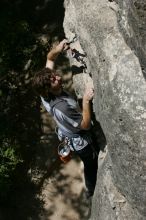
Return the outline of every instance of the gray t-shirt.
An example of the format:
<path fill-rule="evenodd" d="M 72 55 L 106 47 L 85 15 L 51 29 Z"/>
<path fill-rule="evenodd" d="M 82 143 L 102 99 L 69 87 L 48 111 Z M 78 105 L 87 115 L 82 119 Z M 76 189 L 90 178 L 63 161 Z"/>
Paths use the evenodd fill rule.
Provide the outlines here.
<path fill-rule="evenodd" d="M 80 126 L 82 119 L 82 114 L 79 107 L 77 102 L 71 97 L 66 93 L 63 93 L 62 95 L 56 98 L 56 101 L 58 98 L 58 104 L 54 105 L 53 110 L 53 116 L 55 121 L 56 121 L 58 128 L 58 136 L 59 140 L 63 140 L 64 134 L 63 135 L 64 131 L 67 137 L 68 135 L 70 142 L 69 140 L 69 144 L 72 150 L 73 150 L 74 147 L 77 151 L 82 149 L 86 146 L 91 143 L 91 139 L 89 134 L 86 132 L 82 132 L 82 135 L 79 134 L 81 130 L 80 127 Z M 52 113 L 51 103 L 48 101 L 46 101 L 42 96 L 41 98 L 42 102 L 47 111 Z M 79 135 L 74 135 L 74 134 L 78 134 Z M 73 144 L 73 148 L 72 149 L 72 144 Z"/>

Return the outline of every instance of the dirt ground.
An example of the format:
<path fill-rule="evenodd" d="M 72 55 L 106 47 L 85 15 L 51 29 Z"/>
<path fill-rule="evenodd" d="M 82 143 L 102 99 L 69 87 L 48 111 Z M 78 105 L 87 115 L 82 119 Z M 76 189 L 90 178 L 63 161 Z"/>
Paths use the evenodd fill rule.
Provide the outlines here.
<path fill-rule="evenodd" d="M 38 195 L 43 202 L 44 202 L 43 207 L 43 211 L 40 215 L 40 220 L 84 220 L 89 219 L 90 211 L 90 202 L 85 199 L 85 192 L 83 176 L 83 167 L 82 162 L 76 159 L 78 158 L 74 158 L 66 164 L 61 163 L 59 170 L 54 171 L 51 176 L 51 177 L 45 179 L 42 188 L 40 195 Z"/>
<path fill-rule="evenodd" d="M 13 194 L 14 196 L 9 197 L 10 201 L 10 205 L 6 206 L 0 208 L 0 220 L 89 220 L 90 217 L 91 201 L 85 199 L 85 192 L 83 176 L 83 166 L 81 161 L 77 158 L 73 158 L 66 164 L 60 163 L 59 165 L 57 162 L 57 167 L 52 171 L 51 175 L 45 177 L 41 185 L 38 190 L 30 186 L 29 187 L 25 186 L 23 190 L 22 189 Z"/>

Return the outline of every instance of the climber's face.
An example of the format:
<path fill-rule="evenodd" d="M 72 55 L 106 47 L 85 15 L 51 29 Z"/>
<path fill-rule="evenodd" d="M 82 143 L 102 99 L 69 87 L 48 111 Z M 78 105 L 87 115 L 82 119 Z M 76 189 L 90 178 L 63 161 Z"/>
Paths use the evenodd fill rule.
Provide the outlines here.
<path fill-rule="evenodd" d="M 62 87 L 62 80 L 61 76 L 58 75 L 54 73 L 54 74 L 51 75 L 50 80 L 50 85 L 51 89 L 50 87 L 50 92 L 52 92 L 60 90 Z"/>

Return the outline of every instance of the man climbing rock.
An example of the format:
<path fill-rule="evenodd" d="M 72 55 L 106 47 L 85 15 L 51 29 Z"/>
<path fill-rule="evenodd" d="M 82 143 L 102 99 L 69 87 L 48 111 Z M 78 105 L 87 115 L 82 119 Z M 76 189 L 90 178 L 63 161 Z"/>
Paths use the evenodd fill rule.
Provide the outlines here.
<path fill-rule="evenodd" d="M 84 172 L 85 182 L 87 189 L 87 198 L 91 197 L 94 192 L 96 182 L 97 170 L 97 154 L 94 152 L 93 147 L 94 144 L 92 140 L 90 132 L 91 120 L 91 116 L 90 101 L 92 100 L 94 93 L 92 88 L 87 87 L 85 90 L 82 103 L 82 112 L 80 109 L 77 102 L 66 92 L 63 90 L 62 85 L 61 76 L 57 75 L 54 69 L 55 60 L 60 53 L 70 48 L 68 44 L 67 45 L 67 40 L 63 40 L 54 48 L 48 53 L 47 58 L 46 67 L 40 71 L 35 74 L 33 81 L 33 86 L 35 90 L 40 97 L 44 106 L 48 112 L 50 112 L 57 124 L 58 128 L 58 135 L 60 140 L 66 139 L 72 151 L 74 151 L 80 158 L 83 162 L 84 166 Z"/>

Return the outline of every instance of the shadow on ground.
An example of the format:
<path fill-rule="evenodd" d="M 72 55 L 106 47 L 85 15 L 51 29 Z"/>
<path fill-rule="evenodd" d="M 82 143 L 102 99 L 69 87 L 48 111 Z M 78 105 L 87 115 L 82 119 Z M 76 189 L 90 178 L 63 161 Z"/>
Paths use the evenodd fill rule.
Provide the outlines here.
<path fill-rule="evenodd" d="M 89 208 L 89 204 L 85 197 L 82 178 L 80 170 L 81 168 L 79 159 L 73 157 L 71 161 L 67 164 L 63 165 L 57 157 L 52 163 L 50 169 L 47 173 L 44 174 L 44 178 L 37 187 L 34 185 L 27 182 L 24 188 L 24 192 L 21 188 L 14 189 L 9 198 L 9 203 L 7 207 L 5 205 L 5 208 L 1 206 L 1 212 L 0 216 L 2 220 L 15 220 L 19 219 L 24 220 L 63 220 L 86 220 L 88 216 Z"/>

